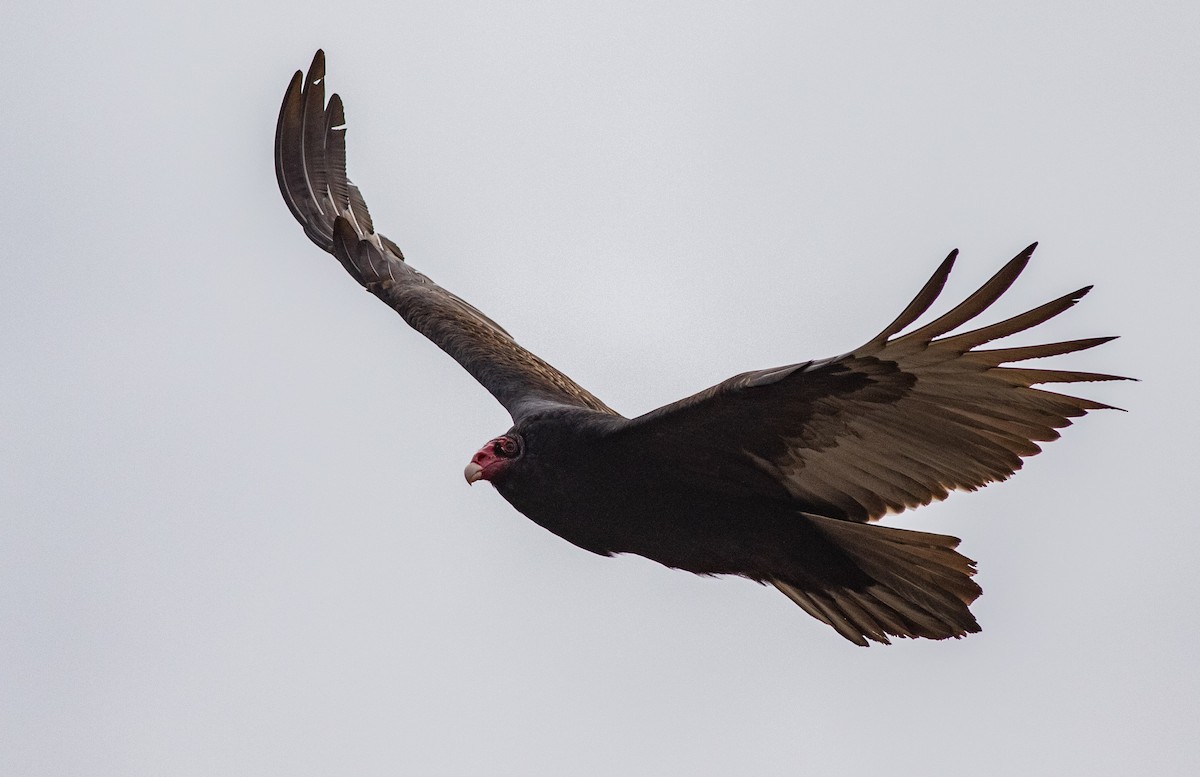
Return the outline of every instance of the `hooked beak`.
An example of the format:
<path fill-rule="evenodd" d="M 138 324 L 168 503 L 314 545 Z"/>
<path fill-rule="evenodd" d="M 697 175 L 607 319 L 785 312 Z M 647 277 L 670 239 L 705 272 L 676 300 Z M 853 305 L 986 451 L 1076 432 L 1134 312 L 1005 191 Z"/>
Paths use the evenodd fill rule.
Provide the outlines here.
<path fill-rule="evenodd" d="M 464 476 L 469 486 L 478 480 L 482 479 L 483 469 L 480 465 L 472 461 L 465 467 Z"/>

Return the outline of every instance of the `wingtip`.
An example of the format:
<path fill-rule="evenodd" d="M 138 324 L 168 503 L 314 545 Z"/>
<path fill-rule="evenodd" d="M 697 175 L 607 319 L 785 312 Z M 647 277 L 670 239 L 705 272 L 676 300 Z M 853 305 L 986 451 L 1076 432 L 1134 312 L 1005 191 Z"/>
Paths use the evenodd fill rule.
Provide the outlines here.
<path fill-rule="evenodd" d="M 1035 242 L 1028 246 L 1007 262 L 996 274 L 995 278 L 1003 277 L 1007 278 L 1001 290 L 1001 294 L 1023 273 L 1028 264 L 1031 259 L 1032 255 L 1038 244 Z"/>
<path fill-rule="evenodd" d="M 289 105 L 298 102 L 304 87 L 304 72 L 296 69 L 284 93 L 279 120 L 281 125 L 284 118 L 283 114 L 287 109 Z"/>
<path fill-rule="evenodd" d="M 280 133 L 284 124 L 288 109 L 298 104 L 304 85 L 304 72 L 296 69 L 285 91 L 281 105 L 280 114 L 278 118 L 277 125 L 276 144 L 280 139 Z"/>
<path fill-rule="evenodd" d="M 308 71 L 307 81 L 311 84 L 315 83 L 324 77 L 325 67 L 325 55 L 323 49 L 316 50 Z"/>
<path fill-rule="evenodd" d="M 1039 244 L 1035 241 L 1020 252 L 1009 262 L 1009 266 L 1016 265 L 1023 270 L 1030 260 L 1037 246 Z"/>

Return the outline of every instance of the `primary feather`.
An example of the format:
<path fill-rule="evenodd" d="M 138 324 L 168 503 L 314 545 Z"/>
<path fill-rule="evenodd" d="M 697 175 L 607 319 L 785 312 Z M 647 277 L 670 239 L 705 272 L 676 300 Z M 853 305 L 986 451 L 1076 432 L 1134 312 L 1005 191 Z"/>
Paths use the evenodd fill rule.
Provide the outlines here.
<path fill-rule="evenodd" d="M 944 639 L 980 630 L 968 607 L 981 591 L 972 579 L 976 564 L 957 552 L 957 538 L 867 524 L 873 520 L 1009 477 L 1075 418 L 1108 405 L 1034 386 L 1123 379 L 1112 375 L 1005 365 L 1089 349 L 1113 339 L 1101 337 L 1010 348 L 980 349 L 986 343 L 1038 326 L 1080 301 L 1090 286 L 995 324 L 958 332 L 996 302 L 1024 270 L 1036 245 L 1023 250 L 979 289 L 948 312 L 907 333 L 942 293 L 958 252 L 952 252 L 898 317 L 863 346 L 838 357 L 746 373 L 634 419 L 625 419 L 562 373 L 524 348 L 489 317 L 410 267 L 397 245 L 376 231 L 360 191 L 346 178 L 344 109 L 337 95 L 324 99 L 324 54 L 318 51 L 306 75 L 297 71 L 284 96 L 276 132 L 275 157 L 278 185 L 289 208 L 314 243 L 337 258 L 350 275 L 461 364 L 509 411 L 515 426 L 475 454 L 466 471 L 468 481 L 488 479 L 509 502 L 534 521 L 580 547 L 605 555 L 628 552 L 700 574 L 735 574 L 773 585 L 804 610 L 856 644 L 887 643 L 892 636 Z"/>

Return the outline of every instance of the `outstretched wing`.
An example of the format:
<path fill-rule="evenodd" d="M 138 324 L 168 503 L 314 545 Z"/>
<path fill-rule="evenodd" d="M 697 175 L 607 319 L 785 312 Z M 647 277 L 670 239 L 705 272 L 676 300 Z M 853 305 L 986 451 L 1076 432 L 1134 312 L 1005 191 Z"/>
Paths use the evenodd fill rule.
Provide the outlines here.
<path fill-rule="evenodd" d="M 895 336 L 922 316 L 941 292 L 958 252 L 951 253 L 901 315 L 870 342 L 842 357 L 741 374 L 700 393 L 636 418 L 621 432 L 632 445 L 652 446 L 664 456 L 674 455 L 715 474 L 745 472 L 735 464 L 752 462 L 805 511 L 863 522 L 945 498 L 951 489 L 974 490 L 990 482 L 1006 479 L 1021 467 L 1023 458 L 1040 452 L 1037 443 L 1056 439 L 1073 418 L 1109 405 L 1033 387 L 1037 384 L 1119 380 L 1117 376 L 1069 371 L 1002 366 L 1014 362 L 1080 351 L 1114 339 L 1106 337 L 1013 348 L 978 350 L 985 343 L 1034 327 L 1068 309 L 1091 289 L 1084 288 L 1004 321 L 960 334 L 950 333 L 982 313 L 1005 292 L 1027 264 L 1036 243 L 1014 258 L 969 298 L 941 317 L 907 334 Z"/>
<path fill-rule="evenodd" d="M 516 343 L 506 331 L 474 307 L 411 268 L 394 242 L 375 232 L 366 204 L 357 187 L 348 180 L 345 167 L 345 122 L 341 99 L 335 94 L 324 104 L 325 54 L 318 49 L 306 77 L 298 70 L 286 90 L 278 120 L 275 145 L 276 173 L 282 197 L 313 243 L 336 256 L 352 277 L 394 309 L 410 324 L 455 359 L 507 409 L 515 421 L 548 405 L 568 405 L 613 414 L 601 401 L 557 370 Z"/>

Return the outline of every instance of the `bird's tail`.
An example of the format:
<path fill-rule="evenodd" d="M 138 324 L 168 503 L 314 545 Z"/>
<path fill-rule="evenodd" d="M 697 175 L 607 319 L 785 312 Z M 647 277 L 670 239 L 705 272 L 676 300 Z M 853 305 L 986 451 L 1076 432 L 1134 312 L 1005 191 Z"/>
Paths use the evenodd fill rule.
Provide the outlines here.
<path fill-rule="evenodd" d="M 810 566 L 803 574 L 777 577 L 767 580 L 808 613 L 826 623 L 852 642 L 868 647 L 868 639 L 889 645 L 889 636 L 933 639 L 960 638 L 981 629 L 968 607 L 983 591 L 971 578 L 975 573 L 975 562 L 953 550 L 961 541 L 951 536 L 844 521 L 806 513 L 813 527 L 856 569 L 852 575 L 841 569 L 830 575 L 813 574 Z"/>

